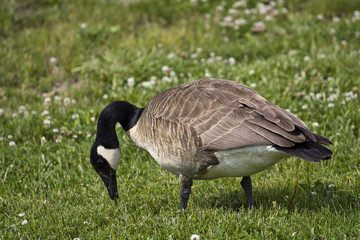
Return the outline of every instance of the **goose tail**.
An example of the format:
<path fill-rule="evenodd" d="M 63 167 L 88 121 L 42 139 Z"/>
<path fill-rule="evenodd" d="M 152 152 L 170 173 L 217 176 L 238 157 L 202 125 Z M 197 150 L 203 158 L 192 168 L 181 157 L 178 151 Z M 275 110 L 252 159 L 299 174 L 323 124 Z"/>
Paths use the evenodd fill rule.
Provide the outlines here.
<path fill-rule="evenodd" d="M 274 146 L 276 150 L 282 151 L 289 154 L 300 158 L 311 162 L 318 162 L 322 160 L 328 160 L 332 158 L 333 152 L 329 149 L 319 144 L 319 142 L 325 144 L 330 144 L 331 142 L 325 138 L 321 137 L 322 140 L 318 142 L 313 142 L 305 141 L 307 142 L 298 143 L 291 147 L 286 147 Z M 318 135 L 314 136 L 318 139 L 317 137 Z"/>

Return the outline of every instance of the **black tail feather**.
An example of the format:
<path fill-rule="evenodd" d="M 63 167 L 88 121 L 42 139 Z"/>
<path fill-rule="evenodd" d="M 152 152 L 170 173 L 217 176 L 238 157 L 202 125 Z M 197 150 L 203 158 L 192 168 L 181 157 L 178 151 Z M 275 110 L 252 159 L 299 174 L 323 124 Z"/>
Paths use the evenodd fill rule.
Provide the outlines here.
<path fill-rule="evenodd" d="M 308 161 L 313 162 L 318 162 L 322 160 L 326 160 L 331 159 L 332 155 L 332 151 L 318 143 L 312 142 L 307 142 L 298 143 L 291 147 L 285 148 L 287 147 L 274 146 L 276 149 Z M 330 144 L 332 143 L 330 141 L 325 138 L 319 138 L 316 137 L 320 135 L 313 135 L 317 138 L 318 142 L 325 142 L 325 140 L 324 139 L 331 143 L 324 143 L 325 144 Z"/>
<path fill-rule="evenodd" d="M 331 141 L 324 137 L 313 133 L 313 134 L 315 137 L 317 141 L 317 143 L 328 145 L 333 145 L 333 143 Z"/>

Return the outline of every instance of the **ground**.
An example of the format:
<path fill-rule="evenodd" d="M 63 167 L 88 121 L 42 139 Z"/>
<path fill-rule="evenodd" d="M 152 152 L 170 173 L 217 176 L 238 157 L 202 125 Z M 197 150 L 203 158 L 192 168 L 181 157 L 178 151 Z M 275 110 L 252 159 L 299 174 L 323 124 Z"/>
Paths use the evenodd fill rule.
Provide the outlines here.
<path fill-rule="evenodd" d="M 91 0 L 46 0 L 2 1 L 0 5 L 0 239 L 189 239 L 194 234 L 206 239 L 359 239 L 360 181 L 359 137 L 360 121 L 359 99 L 360 71 L 360 0 L 229 1 L 183 0 L 141 1 L 125 4 L 121 1 Z M 111 201 L 104 186 L 89 162 L 90 149 L 96 133 L 96 121 L 102 109 L 113 100 L 126 100 L 140 107 L 145 105 L 151 97 L 170 87 L 203 77 L 212 77 L 229 79 L 251 86 L 267 99 L 296 114 L 315 132 L 332 140 L 333 159 L 316 164 L 293 158 L 286 159 L 266 171 L 253 175 L 253 188 L 256 207 L 252 210 L 245 209 L 245 196 L 240 184 L 241 179 L 229 178 L 206 181 L 195 181 L 187 210 L 179 213 L 180 189 L 177 177 L 160 168 L 150 155 L 134 146 L 121 129 L 117 127 L 121 154 L 118 174 L 119 200 Z"/>

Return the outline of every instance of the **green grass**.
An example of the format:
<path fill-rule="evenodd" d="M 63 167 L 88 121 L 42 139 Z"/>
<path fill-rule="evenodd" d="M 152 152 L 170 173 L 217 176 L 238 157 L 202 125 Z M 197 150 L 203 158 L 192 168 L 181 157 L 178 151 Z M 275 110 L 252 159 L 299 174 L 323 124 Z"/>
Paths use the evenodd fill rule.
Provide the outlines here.
<path fill-rule="evenodd" d="M 247 0 L 247 6 L 239 6 L 232 19 L 244 18 L 247 22 L 237 28 L 221 25 L 234 1 L 228 1 L 221 10 L 221 1 L 159 1 L 151 0 L 124 5 L 121 1 L 98 1 L 43 0 L 9 1 L 1 0 L 0 5 L 0 169 L 0 239 L 190 239 L 191 234 L 198 234 L 203 239 L 360 239 L 360 233 L 360 114 L 359 101 L 360 69 L 360 17 L 355 10 L 360 10 L 360 0 L 284 1 L 277 3 L 262 16 L 257 1 Z M 101 181 L 89 163 L 89 152 L 96 133 L 96 120 L 103 107 L 115 100 L 126 100 L 143 107 L 150 98 L 167 88 L 206 76 L 231 79 L 251 86 L 271 101 L 295 113 L 306 122 L 311 130 L 332 140 L 333 160 L 314 164 L 293 158 L 282 161 L 270 169 L 253 176 L 253 185 L 256 208 L 248 212 L 244 207 L 245 197 L 239 179 L 220 179 L 209 181 L 195 181 L 188 208 L 184 214 L 178 211 L 180 186 L 177 177 L 160 168 L 150 155 L 134 146 L 118 126 L 121 155 L 121 162 L 118 172 L 119 201 L 111 201 Z M 253 24 L 260 21 L 265 24 L 265 31 L 258 33 L 251 32 Z M 162 66 L 169 66 L 173 72 L 163 79 Z M 156 84 L 150 87 L 143 86 L 152 76 L 156 76 Z M 127 80 L 134 76 L 135 86 L 128 86 Z M 54 56 L 56 63 L 49 62 Z"/>

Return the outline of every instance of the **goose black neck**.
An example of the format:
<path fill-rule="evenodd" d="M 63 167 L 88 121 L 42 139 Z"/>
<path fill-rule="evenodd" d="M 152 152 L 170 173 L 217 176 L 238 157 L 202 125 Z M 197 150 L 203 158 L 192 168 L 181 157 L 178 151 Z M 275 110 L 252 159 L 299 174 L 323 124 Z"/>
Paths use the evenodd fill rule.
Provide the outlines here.
<path fill-rule="evenodd" d="M 118 121 L 126 132 L 129 130 L 134 126 L 135 126 L 144 108 L 139 108 L 127 102 L 123 101 L 117 101 L 113 102 L 104 108 L 99 117 L 97 129 L 97 138 L 106 138 L 112 141 L 115 141 L 118 146 L 118 142 L 115 130 L 115 126 Z"/>

